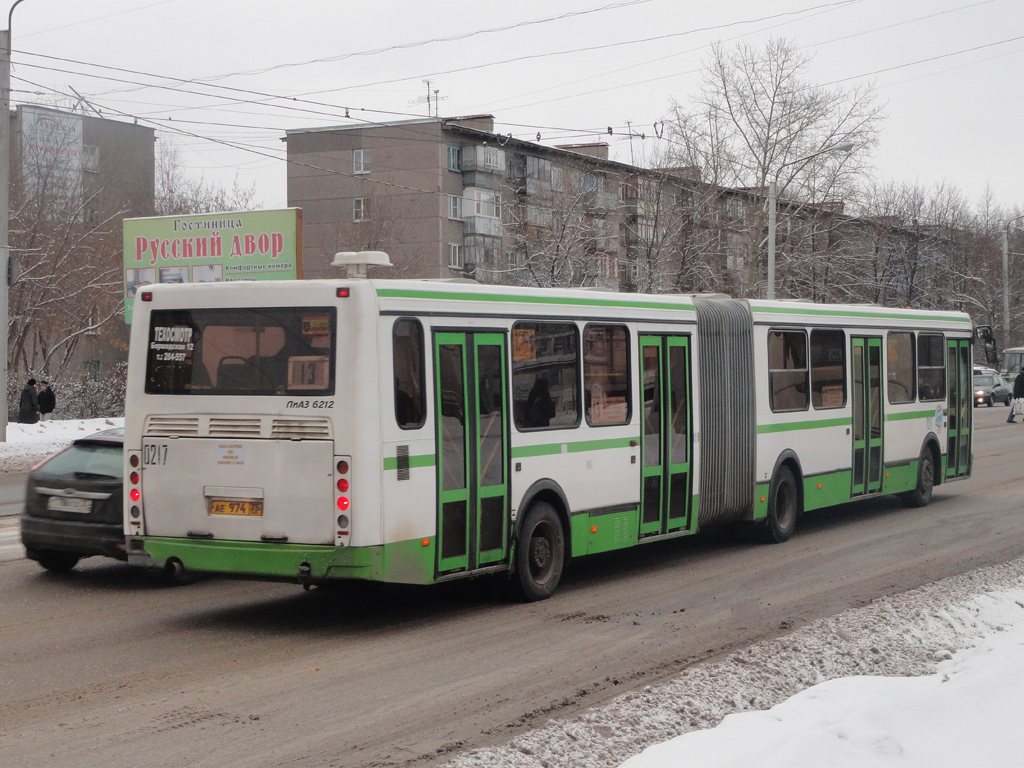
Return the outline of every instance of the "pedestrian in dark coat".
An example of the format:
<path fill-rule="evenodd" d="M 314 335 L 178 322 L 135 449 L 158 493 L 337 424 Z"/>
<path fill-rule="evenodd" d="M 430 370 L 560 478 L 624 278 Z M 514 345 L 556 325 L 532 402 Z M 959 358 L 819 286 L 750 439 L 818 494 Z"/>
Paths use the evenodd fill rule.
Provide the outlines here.
<path fill-rule="evenodd" d="M 1010 412 L 1007 419 L 1007 423 L 1015 423 L 1015 416 L 1021 404 L 1017 401 L 1024 397 L 1024 366 L 1013 382 L 1013 396 L 1014 400 L 1011 406 Z"/>
<path fill-rule="evenodd" d="M 40 381 L 40 389 L 38 395 L 38 399 L 40 418 L 43 421 L 48 421 L 52 419 L 52 414 L 55 408 L 56 401 L 54 393 L 47 380 Z"/>
<path fill-rule="evenodd" d="M 35 386 L 37 381 L 33 378 L 30 378 L 21 393 L 19 406 L 18 421 L 20 423 L 32 424 L 38 422 L 39 418 L 39 407 L 38 394 Z"/>

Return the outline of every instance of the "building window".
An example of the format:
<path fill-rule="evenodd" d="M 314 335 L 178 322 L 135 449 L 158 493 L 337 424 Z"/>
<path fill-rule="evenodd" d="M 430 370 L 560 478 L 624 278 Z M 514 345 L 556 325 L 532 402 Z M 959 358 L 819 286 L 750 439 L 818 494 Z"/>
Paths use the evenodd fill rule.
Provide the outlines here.
<path fill-rule="evenodd" d="M 610 280 L 618 280 L 618 262 L 616 254 L 608 253 L 598 253 L 596 257 L 596 276 L 603 279 Z"/>
<path fill-rule="evenodd" d="M 448 219 L 461 220 L 463 217 L 463 198 L 459 196 L 449 195 L 448 198 Z"/>
<path fill-rule="evenodd" d="M 483 216 L 493 218 L 500 218 L 500 205 L 498 193 L 492 191 L 475 188 L 466 189 L 466 205 L 470 210 L 464 212 L 470 215 Z"/>
<path fill-rule="evenodd" d="M 785 411 L 806 410 L 808 406 L 808 380 L 807 337 L 803 331 L 773 330 L 768 333 L 768 357 L 770 406 L 773 411 Z"/>
<path fill-rule="evenodd" d="M 86 172 L 95 173 L 99 173 L 99 145 L 83 145 L 82 162 L 82 170 Z"/>
<path fill-rule="evenodd" d="M 87 335 L 99 335 L 100 331 L 99 326 L 99 313 L 97 308 L 93 307 L 89 312 L 88 321 L 88 326 L 84 332 Z"/>
<path fill-rule="evenodd" d="M 554 192 L 563 192 L 563 173 L 561 168 L 556 167 L 552 167 L 550 171 L 551 177 L 551 187 Z"/>
<path fill-rule="evenodd" d="M 370 217 L 370 198 L 356 198 L 353 200 L 352 219 L 355 222 L 367 221 Z"/>
<path fill-rule="evenodd" d="M 448 247 L 448 266 L 453 269 L 464 269 L 464 253 L 462 245 L 450 243 Z"/>
<path fill-rule="evenodd" d="M 448 170 L 456 172 L 461 172 L 461 148 L 458 146 L 448 146 Z"/>
<path fill-rule="evenodd" d="M 371 167 L 371 150 L 367 149 L 356 149 L 353 153 L 353 174 L 366 174 L 370 173 Z"/>
<path fill-rule="evenodd" d="M 503 164 L 503 153 L 498 149 L 491 147 L 486 147 L 484 150 L 484 166 L 489 169 L 500 169 Z"/>
<path fill-rule="evenodd" d="M 551 166 L 549 160 L 531 156 L 527 156 L 527 176 L 536 180 L 550 182 L 551 180 Z"/>

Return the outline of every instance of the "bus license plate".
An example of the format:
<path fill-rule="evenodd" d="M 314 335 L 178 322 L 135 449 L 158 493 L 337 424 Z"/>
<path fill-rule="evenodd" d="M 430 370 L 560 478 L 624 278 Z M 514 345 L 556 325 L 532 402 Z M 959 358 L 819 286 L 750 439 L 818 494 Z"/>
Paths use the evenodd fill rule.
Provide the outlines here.
<path fill-rule="evenodd" d="M 250 501 L 219 499 L 213 499 L 211 502 L 211 514 L 220 515 L 245 516 L 263 516 L 263 501 Z"/>

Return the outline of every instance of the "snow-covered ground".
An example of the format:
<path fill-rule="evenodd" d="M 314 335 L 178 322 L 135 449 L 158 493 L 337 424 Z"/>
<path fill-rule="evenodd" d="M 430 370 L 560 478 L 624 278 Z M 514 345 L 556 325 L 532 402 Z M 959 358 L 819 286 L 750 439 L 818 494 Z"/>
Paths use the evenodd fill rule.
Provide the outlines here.
<path fill-rule="evenodd" d="M 717 662 L 693 667 L 671 681 L 620 696 L 607 705 L 568 720 L 554 720 L 497 748 L 478 750 L 450 761 L 445 768 L 566 768 L 620 766 L 627 768 L 952 768 L 1024 765 L 1018 727 L 1024 711 L 1019 698 L 1024 687 L 1024 559 L 974 571 L 819 621 L 776 640 L 755 645 Z"/>
<path fill-rule="evenodd" d="M 607 705 L 568 720 L 553 720 L 498 747 L 473 751 L 448 762 L 448 768 L 604 768 L 674 768 L 678 766 L 756 768 L 951 768 L 1024 765 L 1017 729 L 1024 709 L 1017 699 L 1024 687 L 1024 559 L 977 570 L 822 620 L 776 640 L 757 644 L 714 663 L 695 666 L 671 681 L 620 696 Z M 77 437 L 124 423 L 122 418 L 9 425 L 6 443 L 0 445 L 0 473 L 23 470 Z"/>
<path fill-rule="evenodd" d="M 44 458 L 70 444 L 74 439 L 115 427 L 124 427 L 124 418 L 103 418 L 87 420 L 55 420 L 33 424 L 8 423 L 6 443 L 0 444 L 0 473 L 18 472 L 27 470 Z"/>

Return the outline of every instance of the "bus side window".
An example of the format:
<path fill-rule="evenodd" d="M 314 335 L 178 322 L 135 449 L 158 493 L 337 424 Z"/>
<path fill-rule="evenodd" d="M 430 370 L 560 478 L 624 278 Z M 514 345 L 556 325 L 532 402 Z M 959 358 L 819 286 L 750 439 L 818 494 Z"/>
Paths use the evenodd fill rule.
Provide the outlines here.
<path fill-rule="evenodd" d="M 630 420 L 630 356 L 627 330 L 624 326 L 602 325 L 595 324 L 585 327 L 583 344 L 584 384 L 584 410 L 587 421 L 591 426 L 601 425 L 627 424 Z"/>
<path fill-rule="evenodd" d="M 888 333 L 886 349 L 887 389 L 889 404 L 913 402 L 916 397 L 916 378 L 915 339 L 913 333 L 905 331 L 896 331 Z"/>
<path fill-rule="evenodd" d="M 783 411 L 806 410 L 809 404 L 808 377 L 807 338 L 804 330 L 771 330 L 768 335 L 769 397 L 771 410 L 775 412 Z"/>
<path fill-rule="evenodd" d="M 512 383 L 514 423 L 518 429 L 576 428 L 580 420 L 579 364 L 580 360 L 578 330 L 573 323 L 535 322 L 520 321 L 513 326 L 512 349 Z"/>
<path fill-rule="evenodd" d="M 943 335 L 920 333 L 918 339 L 918 386 L 921 400 L 943 400 L 946 395 L 945 386 L 946 380 L 945 357 L 945 340 Z"/>
<path fill-rule="evenodd" d="M 419 320 L 408 318 L 399 318 L 394 324 L 392 333 L 395 413 L 398 426 L 403 429 L 417 429 L 425 424 L 424 354 L 423 330 Z"/>

